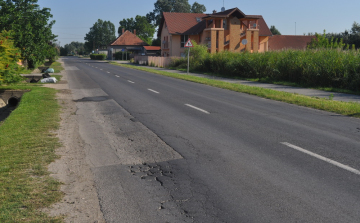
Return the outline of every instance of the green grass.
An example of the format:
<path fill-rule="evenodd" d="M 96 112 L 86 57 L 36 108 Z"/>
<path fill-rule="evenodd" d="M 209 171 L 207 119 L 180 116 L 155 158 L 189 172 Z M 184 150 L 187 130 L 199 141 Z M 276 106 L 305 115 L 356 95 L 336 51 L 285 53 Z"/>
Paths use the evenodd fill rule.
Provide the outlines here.
<path fill-rule="evenodd" d="M 47 207 L 51 204 L 60 200 L 63 195 L 59 190 L 60 183 L 49 176 L 47 169 L 47 165 L 56 159 L 55 149 L 60 146 L 58 139 L 55 134 L 51 132 L 59 128 L 59 120 L 60 106 L 55 98 L 56 90 L 27 84 L 10 86 L 13 89 L 30 89 L 31 91 L 24 94 L 19 105 L 6 120 L 1 123 L 0 128 L 0 222 L 61 222 L 63 219 L 50 217 L 39 211 L 40 208 Z M 9 89 L 10 87 L 0 87 L 0 89 Z"/>
<path fill-rule="evenodd" d="M 349 116 L 356 117 L 360 117 L 360 103 L 352 102 L 344 102 L 329 100 L 327 99 L 310 97 L 297 94 L 290 93 L 257 87 L 243 85 L 204 78 L 192 76 L 173 73 L 168 72 L 159 70 L 155 70 L 141 66 L 137 66 L 125 64 L 111 63 L 112 64 L 129 68 L 136 69 L 149 72 L 171 77 L 203 84 L 216 87 L 249 94 L 254 95 L 265 98 L 284 102 L 298 105 L 317 109 L 336 113 Z"/>
<path fill-rule="evenodd" d="M 64 71 L 64 69 L 61 64 L 60 62 L 54 62 L 50 65 L 51 66 L 49 67 L 54 69 L 54 73 L 60 73 L 63 69 Z"/>

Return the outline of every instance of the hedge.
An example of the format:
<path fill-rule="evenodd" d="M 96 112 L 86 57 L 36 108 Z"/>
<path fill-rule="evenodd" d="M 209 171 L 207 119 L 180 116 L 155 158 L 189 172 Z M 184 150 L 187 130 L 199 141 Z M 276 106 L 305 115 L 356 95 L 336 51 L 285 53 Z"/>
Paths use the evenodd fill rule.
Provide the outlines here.
<path fill-rule="evenodd" d="M 105 60 L 106 58 L 106 54 L 91 54 L 90 57 L 92 60 Z"/>

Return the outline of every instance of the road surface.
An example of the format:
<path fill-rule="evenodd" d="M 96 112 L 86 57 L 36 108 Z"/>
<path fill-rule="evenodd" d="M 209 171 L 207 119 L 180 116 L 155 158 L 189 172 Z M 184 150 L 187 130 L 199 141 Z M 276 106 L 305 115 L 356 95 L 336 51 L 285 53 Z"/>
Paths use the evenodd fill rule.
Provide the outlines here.
<path fill-rule="evenodd" d="M 107 222 L 360 222 L 360 120 L 335 114 L 264 99 L 258 97 L 116 66 L 97 61 L 67 57 L 64 61 L 68 74 L 69 85 L 72 90 L 80 122 L 80 134 L 85 143 L 87 159 L 92 168 L 102 211 Z"/>

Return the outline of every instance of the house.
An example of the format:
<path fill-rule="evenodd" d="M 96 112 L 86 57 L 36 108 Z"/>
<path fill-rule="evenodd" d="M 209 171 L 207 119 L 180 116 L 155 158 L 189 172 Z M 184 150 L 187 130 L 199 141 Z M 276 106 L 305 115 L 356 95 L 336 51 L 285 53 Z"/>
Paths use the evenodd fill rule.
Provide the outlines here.
<path fill-rule="evenodd" d="M 121 35 L 113 42 L 107 47 L 107 51 L 108 59 L 112 59 L 114 58 L 114 54 L 117 52 L 123 51 L 124 52 L 129 51 L 133 53 L 134 54 L 139 54 L 141 55 L 145 53 L 145 51 L 144 46 L 148 46 L 148 44 L 136 36 L 136 30 L 133 31 L 133 33 L 127 30 L 125 32 L 124 28 L 122 31 L 122 35 Z"/>
<path fill-rule="evenodd" d="M 269 44 L 269 51 L 283 50 L 286 49 L 305 50 L 307 47 L 308 43 L 310 43 L 312 39 L 316 38 L 316 36 L 310 36 L 290 35 L 275 35 L 271 37 L 270 36 L 268 46 Z"/>
<path fill-rule="evenodd" d="M 206 45 L 211 53 L 219 52 L 226 50 L 237 52 L 245 51 L 254 52 L 261 52 L 268 51 L 268 42 L 269 38 L 272 34 L 262 16 L 258 15 L 245 15 L 242 11 L 237 8 L 226 10 L 223 8 L 221 12 L 214 11 L 213 14 L 191 13 L 176 13 L 164 12 L 159 29 L 158 36 L 162 40 L 161 49 L 161 56 L 185 56 L 185 50 L 184 45 L 189 38 L 197 43 Z"/>

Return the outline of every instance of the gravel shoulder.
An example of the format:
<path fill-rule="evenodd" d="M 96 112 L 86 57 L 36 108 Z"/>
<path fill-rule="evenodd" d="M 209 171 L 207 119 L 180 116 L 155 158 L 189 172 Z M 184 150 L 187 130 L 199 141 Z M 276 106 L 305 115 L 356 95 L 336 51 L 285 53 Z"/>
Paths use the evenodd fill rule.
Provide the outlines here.
<path fill-rule="evenodd" d="M 84 143 L 79 134 L 79 126 L 76 114 L 77 109 L 76 104 L 73 100 L 72 95 L 67 83 L 66 71 L 62 71 L 63 79 L 57 84 L 47 84 L 44 86 L 59 89 L 57 96 L 59 103 L 62 107 L 60 128 L 57 132 L 58 137 L 63 146 L 55 151 L 61 158 L 50 164 L 48 169 L 51 173 L 51 176 L 63 183 L 61 190 L 64 194 L 63 198 L 60 202 L 53 205 L 44 211 L 52 216 L 63 216 L 65 222 L 95 222 L 100 223 L 105 222 L 102 212 L 101 212 L 93 177 L 90 167 L 86 160 L 86 155 L 84 149 Z"/>

